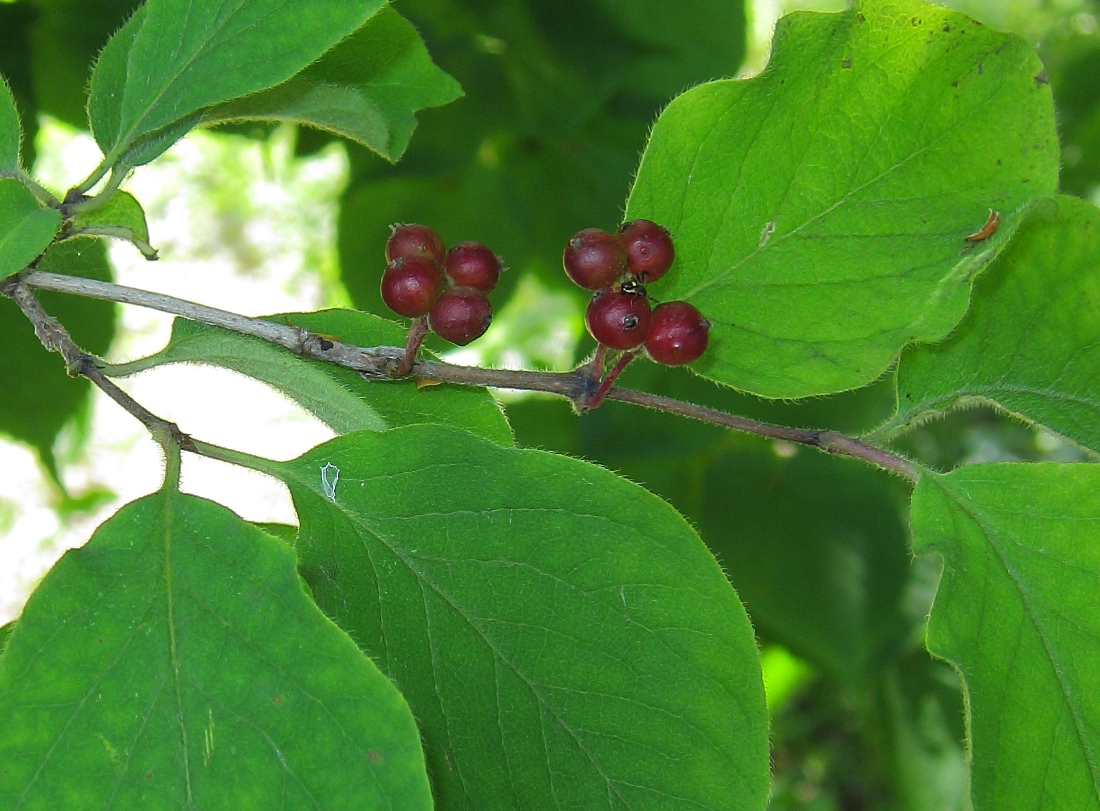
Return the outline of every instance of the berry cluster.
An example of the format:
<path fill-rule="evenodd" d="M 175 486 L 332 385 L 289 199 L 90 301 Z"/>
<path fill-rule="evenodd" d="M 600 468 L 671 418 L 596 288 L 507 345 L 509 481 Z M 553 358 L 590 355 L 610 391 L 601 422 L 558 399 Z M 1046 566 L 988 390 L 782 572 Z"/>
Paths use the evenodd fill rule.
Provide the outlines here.
<path fill-rule="evenodd" d="M 586 309 L 585 322 L 589 332 L 601 347 L 600 358 L 605 349 L 633 352 L 644 346 L 645 353 L 653 360 L 666 365 L 684 365 L 697 360 L 707 348 L 710 324 L 695 307 L 684 301 L 665 302 L 652 309 L 645 285 L 662 278 L 673 264 L 675 253 L 671 237 L 665 228 L 648 220 L 639 219 L 624 224 L 613 234 L 598 228 L 587 228 L 574 235 L 564 250 L 563 263 L 566 274 L 579 286 L 595 292 Z"/>
<path fill-rule="evenodd" d="M 439 234 L 429 227 L 415 224 L 399 224 L 392 227 L 392 233 L 384 249 L 388 265 L 381 279 L 381 295 L 387 306 L 397 314 L 416 319 L 426 319 L 427 327 L 451 343 L 464 346 L 484 334 L 492 320 L 492 308 L 486 294 L 494 288 L 503 269 L 500 259 L 488 247 L 476 242 L 461 242 L 447 250 Z"/>

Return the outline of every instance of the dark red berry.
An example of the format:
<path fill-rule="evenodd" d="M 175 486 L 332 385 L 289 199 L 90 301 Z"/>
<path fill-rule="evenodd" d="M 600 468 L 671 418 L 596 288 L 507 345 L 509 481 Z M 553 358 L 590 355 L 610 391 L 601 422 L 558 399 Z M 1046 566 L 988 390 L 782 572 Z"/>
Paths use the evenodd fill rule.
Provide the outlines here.
<path fill-rule="evenodd" d="M 604 287 L 595 293 L 586 309 L 585 322 L 589 332 L 598 342 L 612 349 L 625 350 L 636 348 L 644 342 L 650 329 L 651 311 L 648 299 L 644 296 L 622 292 L 611 287 Z"/>
<path fill-rule="evenodd" d="M 649 220 L 638 219 L 622 224 L 617 232 L 617 236 L 626 253 L 630 272 L 646 283 L 657 280 L 667 272 L 673 263 L 675 255 L 672 239 L 667 229 Z"/>
<path fill-rule="evenodd" d="M 575 283 L 585 289 L 596 290 L 607 286 L 625 274 L 627 267 L 627 254 L 615 236 L 601 229 L 595 228 L 587 228 L 575 234 L 565 248 L 563 255 L 563 265 L 566 273 Z"/>
<path fill-rule="evenodd" d="M 458 286 L 470 286 L 487 293 L 496 286 L 502 269 L 501 261 L 489 248 L 478 242 L 469 241 L 459 243 L 450 248 L 445 259 L 444 270 L 454 284 Z"/>
<path fill-rule="evenodd" d="M 649 333 L 645 340 L 645 347 L 651 358 L 659 363 L 672 366 L 688 364 L 698 359 L 708 346 L 710 324 L 694 306 L 684 301 L 674 301 L 660 304 L 653 311 Z"/>
<path fill-rule="evenodd" d="M 444 290 L 444 280 L 439 266 L 424 256 L 409 255 L 397 258 L 390 263 L 383 274 L 381 281 L 381 296 L 388 307 L 399 315 L 414 318 L 426 315 Z"/>
<path fill-rule="evenodd" d="M 431 329 L 443 338 L 462 347 L 484 334 L 492 320 L 492 309 L 489 301 L 482 291 L 468 286 L 458 286 L 445 291 L 434 304 L 428 316 L 428 322 Z"/>
<path fill-rule="evenodd" d="M 435 230 L 427 226 L 416 224 L 396 224 L 391 227 L 392 233 L 385 246 L 385 255 L 387 263 L 404 256 L 424 256 L 440 265 L 444 262 L 446 250 L 443 240 Z"/>

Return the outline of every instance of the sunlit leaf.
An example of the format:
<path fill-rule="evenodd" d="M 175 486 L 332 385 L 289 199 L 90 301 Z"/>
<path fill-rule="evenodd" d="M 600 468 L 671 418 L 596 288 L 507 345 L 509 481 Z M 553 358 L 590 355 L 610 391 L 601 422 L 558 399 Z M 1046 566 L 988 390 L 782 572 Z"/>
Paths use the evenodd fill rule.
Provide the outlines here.
<path fill-rule="evenodd" d="M 1059 161 L 1051 95 L 1035 52 L 1021 39 L 992 31 L 961 15 L 914 0 L 866 1 L 840 14 L 795 13 L 780 20 L 768 69 L 753 79 L 702 84 L 674 100 L 655 125 L 628 202 L 627 217 L 645 216 L 669 227 L 676 241 L 678 262 L 650 292 L 663 299 L 685 299 L 696 305 L 713 324 L 709 352 L 692 368 L 715 381 L 769 397 L 799 397 L 855 388 L 878 378 L 907 342 L 941 340 L 967 309 L 972 281 L 1008 239 L 1030 201 L 1056 189 Z M 975 240 L 992 209 L 999 215 L 1000 230 Z"/>
<path fill-rule="evenodd" d="M 235 0 L 226 4 L 196 4 L 183 0 L 149 0 L 106 45 L 92 74 L 89 116 L 96 139 L 110 163 L 125 155 L 141 139 L 187 119 L 206 107 L 270 88 L 290 78 L 360 26 L 384 4 L 384 0 L 302 0 L 291 5 L 273 0 Z M 138 158 L 128 156 L 133 166 L 153 158 L 152 150 L 143 150 Z M 158 151 L 171 144 L 165 138 Z"/>
<path fill-rule="evenodd" d="M 1079 199 L 1062 196 L 1053 215 L 1040 214 L 1028 222 L 978 285 L 972 310 L 958 330 L 942 344 L 912 348 L 903 355 L 898 374 L 899 410 L 888 430 L 898 430 L 957 405 L 986 401 L 1055 431 L 1100 454 L 1100 209 Z"/>

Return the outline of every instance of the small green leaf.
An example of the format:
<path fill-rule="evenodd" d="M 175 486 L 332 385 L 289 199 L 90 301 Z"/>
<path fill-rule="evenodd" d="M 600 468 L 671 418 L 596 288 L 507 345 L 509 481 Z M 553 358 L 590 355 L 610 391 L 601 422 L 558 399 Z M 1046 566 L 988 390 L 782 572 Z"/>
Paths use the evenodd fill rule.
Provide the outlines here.
<path fill-rule="evenodd" d="M 55 209 L 42 207 L 31 192 L 17 179 L 0 177 L 0 279 L 17 273 L 23 269 L 49 246 L 61 223 L 61 213 Z"/>
<path fill-rule="evenodd" d="M 0 391 L 4 392 L 4 407 L 0 409 L 0 431 L 35 447 L 48 471 L 58 480 L 52 450 L 54 441 L 64 425 L 75 417 L 83 416 L 91 384 L 86 378 L 69 378 L 61 357 L 43 348 L 30 323 L 14 302 L 0 296 L 0 346 L 4 347 L 4 361 L 0 365 Z M 38 294 L 43 306 L 67 328 L 75 341 L 86 351 L 100 356 L 106 352 L 115 334 L 116 311 L 114 303 L 45 291 Z M 99 240 L 79 238 L 53 244 L 38 263 L 39 269 L 109 281 L 111 276 L 104 246 Z"/>
<path fill-rule="evenodd" d="M 393 9 L 384 8 L 371 18 L 363 27 L 288 82 L 269 90 L 216 106 L 204 113 L 204 122 L 248 120 L 291 120 L 338 134 L 362 144 L 390 160 L 397 160 L 406 148 L 416 123 L 414 113 L 419 109 L 443 105 L 461 96 L 461 89 L 453 79 L 433 64 L 415 28 Z"/>
<path fill-rule="evenodd" d="M 760 809 L 768 789 L 767 717 L 755 640 L 743 608 L 714 560 L 683 518 L 658 498 L 599 467 L 550 453 L 506 448 L 453 429 L 422 425 L 339 437 L 292 461 L 263 468 L 288 483 L 301 521 L 298 544 L 302 570 L 319 603 L 398 684 L 421 724 L 438 809 L 685 808 Z"/>
<path fill-rule="evenodd" d="M 925 474 L 914 492 L 912 515 L 915 552 L 938 552 L 944 559 L 944 573 L 928 625 L 928 650 L 951 661 L 963 675 L 968 695 L 973 800 L 976 809 L 1026 808 L 1049 811 L 1100 809 L 1100 621 L 1096 608 L 1100 570 L 1100 465 L 1047 463 L 972 465 L 943 476 Z"/>
<path fill-rule="evenodd" d="M 0 75 L 0 175 L 17 173 L 20 168 L 21 127 L 18 113 L 12 93 L 4 77 Z"/>
<path fill-rule="evenodd" d="M 978 282 L 973 309 L 952 337 L 940 345 L 912 348 L 903 354 L 898 373 L 899 411 L 885 430 L 896 432 L 954 406 L 979 401 L 988 402 L 1047 427 L 1100 455 L 1100 212 L 1091 204 L 1073 197 L 1060 196 L 1055 215 L 1040 214 L 1025 224 L 985 277 Z"/>
<path fill-rule="evenodd" d="M 122 191 L 116 191 L 105 205 L 86 215 L 78 216 L 72 226 L 76 231 L 91 228 L 120 228 L 128 230 L 138 240 L 148 245 L 149 235 L 145 213 L 140 203 L 129 193 Z"/>
<path fill-rule="evenodd" d="M 292 550 L 213 502 L 163 491 L 128 505 L 102 526 L 84 548 L 66 553 L 29 600 L 0 662 L 0 806 L 13 809 L 108 808 L 432 808 L 419 737 L 412 715 L 396 689 L 341 631 L 325 618 L 300 587 Z"/>
<path fill-rule="evenodd" d="M 291 5 L 275 0 L 236 0 L 223 4 L 196 4 L 183 0 L 149 0 L 106 45 L 92 75 L 89 115 L 97 142 L 111 164 L 126 154 L 137 141 L 196 114 L 204 108 L 267 89 L 289 79 L 359 27 L 384 4 L 384 0 L 302 0 Z M 132 165 L 152 159 L 154 150 L 148 149 Z M 167 137 L 158 144 L 161 152 L 171 143 Z"/>
<path fill-rule="evenodd" d="M 418 388 L 410 381 L 368 382 L 352 370 L 300 357 L 269 342 L 183 319 L 176 319 L 169 344 L 161 351 L 145 359 L 113 367 L 112 375 L 123 376 L 167 363 L 188 362 L 218 365 L 258 379 L 280 390 L 339 434 L 362 429 L 380 431 L 399 425 L 424 422 L 452 425 L 468 430 L 504 445 L 512 445 L 512 432 L 498 404 L 485 389 L 456 386 L 430 386 Z M 360 346 L 402 346 L 406 331 L 395 323 L 364 312 L 339 310 L 306 313 L 291 313 L 269 317 L 273 321 L 290 324 Z"/>
<path fill-rule="evenodd" d="M 768 69 L 752 80 L 715 82 L 692 89 L 672 102 L 655 125 L 628 202 L 627 217 L 648 217 L 669 227 L 677 242 L 677 265 L 653 292 L 665 299 L 685 299 L 696 305 L 713 324 L 709 352 L 692 368 L 715 381 L 768 397 L 801 397 L 859 387 L 880 376 L 907 342 L 941 340 L 966 312 L 972 280 L 1010 237 L 1030 200 L 1056 190 L 1059 160 L 1050 87 L 1038 80 L 1043 68 L 1034 51 L 1019 37 L 997 33 L 962 15 L 914 0 L 881 0 L 838 14 L 795 13 L 780 20 Z M 1000 213 L 1000 230 L 985 242 L 966 241 L 985 224 L 990 208 Z"/>

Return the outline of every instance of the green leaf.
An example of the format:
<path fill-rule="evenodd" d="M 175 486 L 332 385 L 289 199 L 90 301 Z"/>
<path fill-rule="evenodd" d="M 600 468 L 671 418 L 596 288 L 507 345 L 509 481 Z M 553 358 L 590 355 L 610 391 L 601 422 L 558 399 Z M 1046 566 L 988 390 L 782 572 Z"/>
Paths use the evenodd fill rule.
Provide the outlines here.
<path fill-rule="evenodd" d="M 217 106 L 204 113 L 204 123 L 246 120 L 292 120 L 352 139 L 390 160 L 397 160 L 406 149 L 416 123 L 414 114 L 418 109 L 443 105 L 461 96 L 461 88 L 453 79 L 433 64 L 423 43 L 413 26 L 392 9 L 381 9 L 363 27 L 289 81 L 270 90 Z"/>
<path fill-rule="evenodd" d="M 20 272 L 49 246 L 61 223 L 61 213 L 55 209 L 42 207 L 31 192 L 17 179 L 0 177 L 0 279 Z"/>
<path fill-rule="evenodd" d="M 928 625 L 928 650 L 951 661 L 964 675 L 968 698 L 974 808 L 1100 809 L 1100 680 L 1100 615 L 1096 611 L 1100 566 L 1100 465 L 1047 463 L 972 465 L 943 476 L 925 474 L 914 492 L 912 515 L 915 553 L 938 552 L 944 559 L 944 573 Z"/>
<path fill-rule="evenodd" d="M 690 90 L 671 103 L 655 125 L 627 205 L 627 217 L 648 217 L 669 227 L 677 244 L 677 267 L 651 291 L 663 299 L 687 299 L 713 323 L 709 352 L 692 368 L 713 380 L 767 397 L 802 397 L 858 387 L 880 376 L 907 342 L 941 340 L 965 314 L 972 281 L 1014 231 L 1030 200 L 1056 190 L 1059 162 L 1050 87 L 1038 80 L 1043 65 L 1024 40 L 987 29 L 962 15 L 914 0 L 867 2 L 840 14 L 796 13 L 780 20 L 768 69 L 753 80 L 713 82 Z M 967 242 L 986 222 L 990 208 L 1001 214 L 1000 229 L 987 241 Z"/>
<path fill-rule="evenodd" d="M 15 626 L 15 621 L 13 620 L 0 627 L 0 655 L 2 655 L 6 647 L 9 638 Z"/>
<path fill-rule="evenodd" d="M 66 373 L 63 359 L 43 348 L 29 322 L 14 302 L 0 296 L 0 346 L 4 347 L 4 362 L 0 364 L 0 391 L 4 391 L 4 407 L 0 409 L 0 431 L 35 446 L 45 466 L 57 480 L 52 448 L 58 433 L 69 420 L 82 415 L 90 390 L 91 383 L 84 378 L 71 378 Z M 78 345 L 90 353 L 101 355 L 106 352 L 115 334 L 116 309 L 114 303 L 42 291 L 38 296 L 46 310 L 61 321 Z M 39 269 L 108 281 L 111 275 L 104 247 L 99 240 L 80 238 L 53 244 L 38 263 Z"/>
<path fill-rule="evenodd" d="M 27 167 L 33 166 L 35 158 L 34 140 L 38 130 L 39 101 L 34 86 L 35 75 L 32 65 L 33 54 L 30 38 L 32 29 L 38 18 L 38 10 L 27 4 L 0 3 L 0 80 L 6 82 L 15 105 L 20 138 L 18 159 L 13 163 L 10 158 L 10 120 L 6 115 L 0 115 L 7 123 L 0 125 L 0 131 L 6 130 L 9 135 L 0 135 L 0 141 L 6 144 L 2 149 L 5 157 L 0 159 L 0 174 L 11 173 L 20 166 Z M 0 107 L 6 106 L 6 102 L 0 101 Z"/>
<path fill-rule="evenodd" d="M 505 448 L 459 431 L 432 426 L 411 426 L 382 433 L 360 433 L 333 440 L 288 463 L 266 463 L 263 469 L 288 483 L 301 521 L 298 546 L 302 570 L 318 601 L 395 680 L 421 724 L 438 809 L 670 808 L 760 809 L 767 795 L 768 769 L 766 710 L 755 641 L 745 613 L 717 564 L 685 521 L 661 500 L 597 466 L 543 452 Z"/>
<path fill-rule="evenodd" d="M 20 166 L 21 127 L 18 113 L 12 93 L 4 77 L 0 75 L 0 175 L 18 173 Z"/>
<path fill-rule="evenodd" d="M 120 228 L 128 230 L 141 242 L 148 244 L 149 234 L 145 213 L 140 203 L 129 192 L 115 191 L 106 204 L 86 215 L 78 216 L 72 227 L 77 230 L 92 228 Z"/>
<path fill-rule="evenodd" d="M 379 431 L 400 425 L 425 422 L 451 425 L 469 430 L 503 445 L 512 445 L 512 432 L 498 404 L 485 389 L 445 385 L 417 388 L 412 381 L 367 382 L 357 372 L 330 364 L 305 359 L 269 342 L 183 319 L 175 319 L 170 343 L 161 351 L 145 359 L 113 367 L 111 373 L 119 377 L 167 363 L 188 362 L 215 365 L 236 371 L 276 387 L 339 434 L 362 429 Z M 291 313 L 268 317 L 273 321 L 290 324 L 360 346 L 403 346 L 406 331 L 397 324 L 367 313 L 343 310 L 330 310 L 311 313 Z"/>
<path fill-rule="evenodd" d="M 204 108 L 267 89 L 289 79 L 359 27 L 384 4 L 383 0 L 302 0 L 291 5 L 273 0 L 234 0 L 227 4 L 196 4 L 181 0 L 149 0 L 107 44 L 92 75 L 89 115 L 97 142 L 111 163 L 123 156 L 141 138 L 188 118 Z"/>
<path fill-rule="evenodd" d="M 884 430 L 894 433 L 955 406 L 985 401 L 1056 431 L 1096 453 L 1100 453 L 1100 292 L 1100 209 L 1076 198 L 1060 196 L 1053 216 L 1041 214 L 1022 226 L 1016 237 L 984 278 L 979 281 L 971 313 L 950 339 L 940 345 L 912 348 L 903 354 L 898 373 L 898 413 Z"/>
<path fill-rule="evenodd" d="M 432 808 L 420 743 L 413 716 L 395 688 L 340 630 L 325 618 L 301 588 L 292 550 L 218 505 L 195 497 L 161 492 L 131 503 L 101 527 L 84 548 L 66 553 L 29 600 L 0 663 L 0 807 L 29 809 L 86 808 Z"/>

